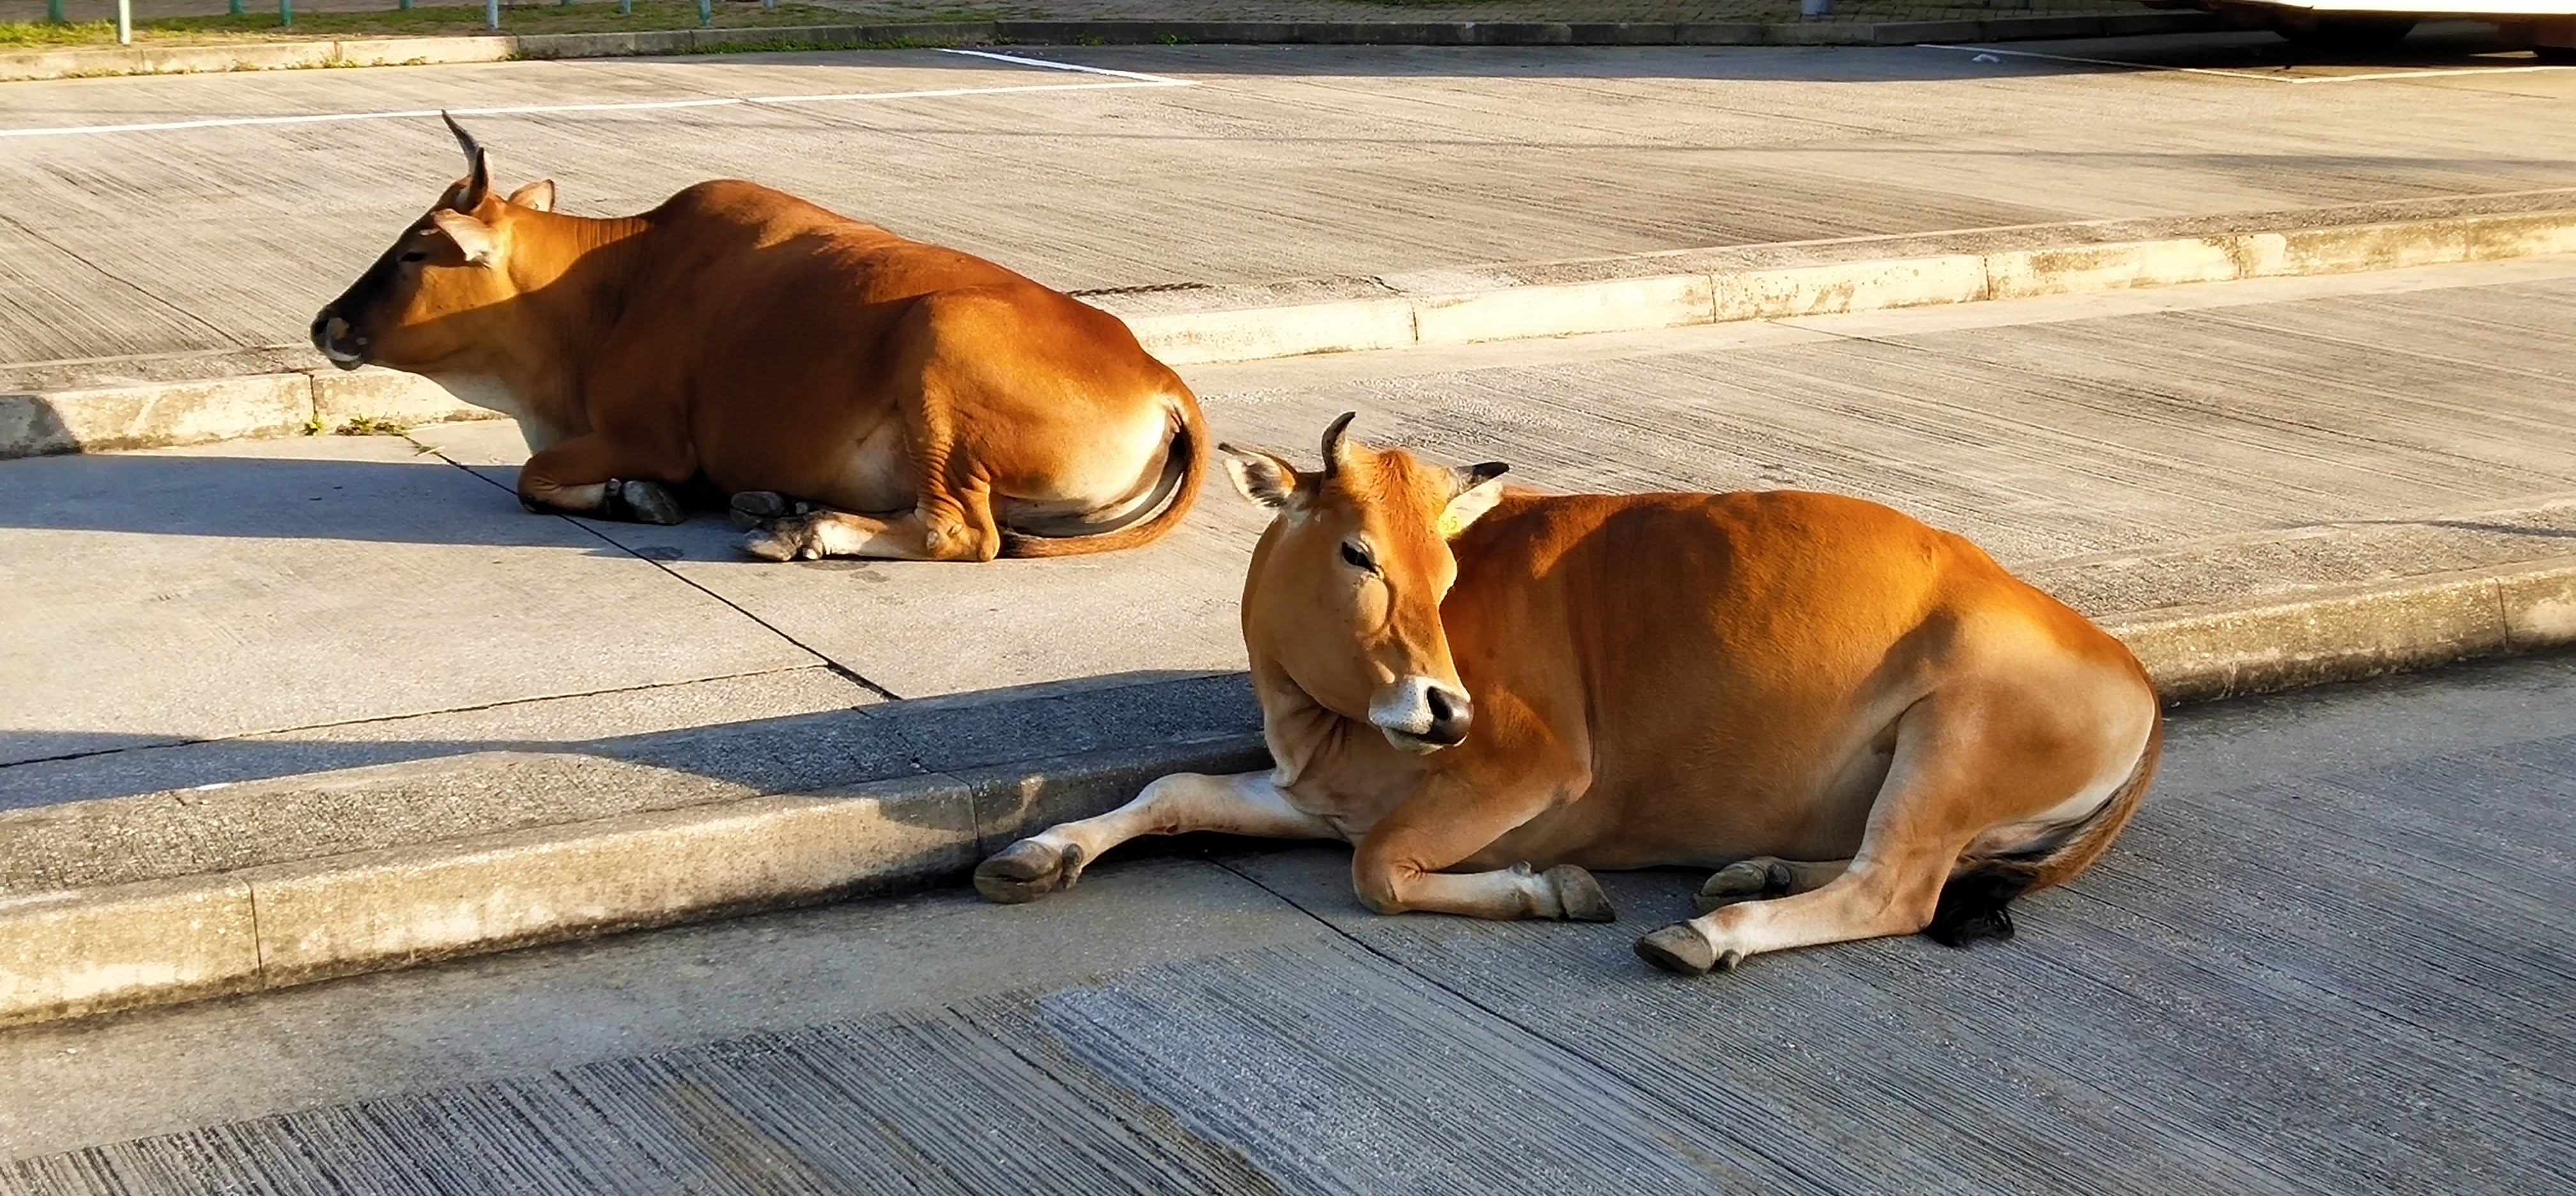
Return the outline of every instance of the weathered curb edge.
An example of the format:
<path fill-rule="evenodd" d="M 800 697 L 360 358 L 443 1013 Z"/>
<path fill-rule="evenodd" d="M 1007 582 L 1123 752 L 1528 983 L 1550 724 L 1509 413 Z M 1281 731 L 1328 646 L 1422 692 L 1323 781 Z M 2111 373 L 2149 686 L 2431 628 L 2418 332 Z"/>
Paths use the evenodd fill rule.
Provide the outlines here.
<path fill-rule="evenodd" d="M 1124 316 L 1148 349 L 1173 365 L 1688 326 L 2200 283 L 2338 274 L 2576 252 L 2576 210 L 2529 213 L 2488 213 L 2383 222 L 1739 269 L 1701 271 L 1418 293 L 1280 306 Z"/>
<path fill-rule="evenodd" d="M 695 54 L 734 51 L 1010 44 L 1288 44 L 1434 46 L 1672 46 L 1676 45 L 1865 46 L 2118 36 L 2199 31 L 2226 27 L 2209 14 L 2176 12 L 2046 16 L 1880 23 L 1342 22 L 1040 20 L 730 28 L 601 33 L 323 39 L 196 46 L 94 48 L 0 54 L 0 82 L 109 75 L 472 63 L 509 60 Z"/>
<path fill-rule="evenodd" d="M 1367 286 L 1368 298 L 1160 312 L 1113 292 L 1090 297 L 1123 317 L 1149 351 L 1175 365 L 1663 328 L 2250 279 L 2310 276 L 2576 253 L 2576 207 L 2563 210 L 2493 212 L 2101 242 L 2076 239 L 2102 222 L 1984 233 L 1865 239 L 1833 246 L 1862 253 L 1879 241 L 1902 242 L 1916 251 L 1905 256 L 1671 271 L 1677 261 L 1735 251 L 1708 250 L 1355 280 L 1308 280 L 1272 286 L 1174 291 L 1182 300 Z M 348 373 L 321 368 L 216 379 L 127 384 L 0 396 L 0 458 L 156 447 L 330 430 L 359 417 L 408 424 L 497 417 L 415 376 L 371 368 Z M 1969 249 L 1974 240 L 2040 239 L 2039 246 Z M 1743 252 L 1772 253 L 1813 247 L 1754 246 Z"/>
<path fill-rule="evenodd" d="M 369 368 L 347 373 L 330 370 L 265 373 L 223 378 L 142 383 L 23 394 L 0 393 L 0 459 L 188 445 L 228 440 L 329 432 L 357 418 L 406 425 L 499 417 L 499 413 L 465 404 L 423 377 Z"/>
<path fill-rule="evenodd" d="M 1235 771 L 1259 767 L 1268 757 L 1257 735 L 1237 736 L 936 774 L 811 795 L 776 795 L 184 878 L 33 895 L 0 903 L 0 1027 L 280 987 L 448 958 L 939 883 L 958 877 L 989 851 L 1033 828 L 1111 808 L 1153 777 L 1176 771 Z M 2160 611 L 2105 622 L 2137 652 L 2170 704 L 2357 679 L 2432 665 L 2576 645 L 2576 556 L 2254 604 Z"/>

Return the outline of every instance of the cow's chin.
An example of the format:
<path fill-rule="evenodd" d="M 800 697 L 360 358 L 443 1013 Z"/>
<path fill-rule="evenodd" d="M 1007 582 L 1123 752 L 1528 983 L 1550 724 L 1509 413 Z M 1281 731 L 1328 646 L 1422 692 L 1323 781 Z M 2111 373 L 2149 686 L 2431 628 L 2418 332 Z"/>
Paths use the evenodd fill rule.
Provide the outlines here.
<path fill-rule="evenodd" d="M 1382 734 L 1390 744 L 1399 750 L 1414 755 L 1423 756 L 1432 754 L 1454 745 L 1440 743 L 1419 735 L 1393 728 L 1380 727 Z"/>
<path fill-rule="evenodd" d="M 348 354 L 334 350 L 326 350 L 324 356 L 338 369 L 344 371 L 353 371 L 367 364 L 362 354 Z"/>

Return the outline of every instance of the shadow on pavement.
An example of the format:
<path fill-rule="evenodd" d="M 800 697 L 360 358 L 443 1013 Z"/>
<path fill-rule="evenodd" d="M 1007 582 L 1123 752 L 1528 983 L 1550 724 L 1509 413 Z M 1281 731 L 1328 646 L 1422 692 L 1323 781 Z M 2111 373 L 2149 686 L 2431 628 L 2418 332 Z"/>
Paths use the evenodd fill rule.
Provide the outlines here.
<path fill-rule="evenodd" d="M 226 787 L 330 772 L 500 753 L 593 759 L 700 778 L 729 793 L 807 791 L 937 772 L 1256 732 L 1260 723 L 1244 675 L 1151 670 L 945 697 L 597 738 L 402 736 L 404 724 L 440 720 L 436 715 L 265 736 L 186 742 L 146 735 L 0 731 L 0 754 L 25 741 L 41 739 L 53 755 L 0 768 L 0 811 L 206 787 Z M 481 713 L 506 721 L 507 707 Z"/>

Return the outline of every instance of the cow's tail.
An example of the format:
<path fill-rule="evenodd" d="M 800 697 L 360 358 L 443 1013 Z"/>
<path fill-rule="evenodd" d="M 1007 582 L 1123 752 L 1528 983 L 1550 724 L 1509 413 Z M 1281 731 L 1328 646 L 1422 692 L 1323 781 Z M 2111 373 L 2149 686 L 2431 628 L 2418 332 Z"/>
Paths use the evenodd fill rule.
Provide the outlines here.
<path fill-rule="evenodd" d="M 1922 933 L 1947 946 L 1964 947 L 1982 938 L 2010 939 L 2014 931 L 2008 904 L 2024 894 L 2072 880 L 2105 851 L 2135 813 L 2158 768 L 2165 722 L 2159 709 L 2142 753 L 2125 783 L 2095 813 L 2071 827 L 2053 842 L 2015 854 L 1963 861 L 1942 889 L 1932 921 Z"/>
<path fill-rule="evenodd" d="M 1206 478 L 1211 446 L 1203 415 L 1193 394 L 1176 382 L 1167 400 L 1174 426 L 1165 468 L 1152 500 L 1141 509 L 1151 513 L 1114 529 L 1073 536 L 1040 536 L 1004 529 L 1001 556 L 1016 558 L 1060 557 L 1126 550 L 1151 544 L 1181 524 L 1195 503 Z"/>

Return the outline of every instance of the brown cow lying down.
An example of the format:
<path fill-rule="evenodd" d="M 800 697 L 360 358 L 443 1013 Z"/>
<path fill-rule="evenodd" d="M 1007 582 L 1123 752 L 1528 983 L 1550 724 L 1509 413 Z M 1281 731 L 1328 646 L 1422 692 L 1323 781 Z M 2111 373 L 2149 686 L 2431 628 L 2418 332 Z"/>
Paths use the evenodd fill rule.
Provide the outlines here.
<path fill-rule="evenodd" d="M 1149 544 L 1184 519 L 1205 473 L 1206 435 L 1195 396 L 1117 318 L 976 257 L 908 240 L 746 181 L 699 183 L 640 216 L 593 219 L 554 213 L 551 181 L 493 194 L 486 154 L 450 119 L 470 169 L 313 323 L 313 343 L 344 370 L 371 363 L 426 375 L 465 399 L 514 416 L 532 449 L 517 488 L 529 508 L 671 524 L 682 516 L 676 488 L 700 478 L 733 495 L 736 515 L 762 524 L 743 541 L 751 554 L 777 560 L 837 555 L 952 561 L 1101 552 Z"/>
<path fill-rule="evenodd" d="M 1481 917 L 1611 920 L 1613 910 L 1586 868 L 1717 868 L 1697 897 L 1702 916 L 1646 934 L 1636 950 L 1661 968 L 1695 974 L 1765 951 L 1922 931 L 1951 944 L 2010 933 L 2009 899 L 2075 876 L 2110 845 L 2148 788 L 2162 741 L 2158 697 L 2122 643 L 2004 570 L 1969 542 L 1862 500 L 1801 492 L 1558 496 L 1501 491 L 1498 464 L 1454 470 L 1342 440 L 1347 414 L 1324 435 L 1324 468 L 1303 474 L 1275 455 L 1226 449 L 1238 488 L 1279 513 L 1253 554 L 1241 609 L 1252 675 L 1276 768 L 1237 776 L 1167 775 L 1116 812 L 1052 827 L 986 860 L 975 879 L 990 900 L 1024 902 L 1075 882 L 1086 862 L 1135 835 L 1197 831 L 1352 841 L 1356 893 L 1378 913 L 1427 910 Z"/>

